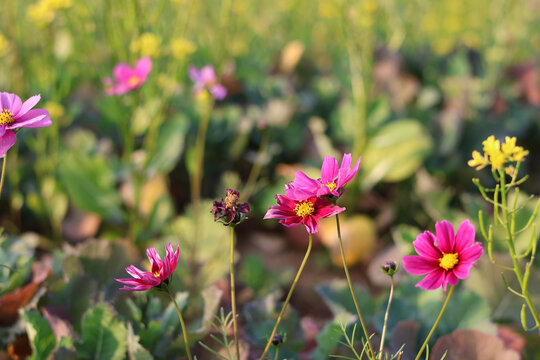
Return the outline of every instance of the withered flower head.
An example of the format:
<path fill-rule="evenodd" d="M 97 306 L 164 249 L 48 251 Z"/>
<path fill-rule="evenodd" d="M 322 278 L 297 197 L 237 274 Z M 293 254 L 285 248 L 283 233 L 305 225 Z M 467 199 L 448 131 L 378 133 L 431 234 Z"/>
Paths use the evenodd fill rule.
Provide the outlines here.
<path fill-rule="evenodd" d="M 221 198 L 221 201 L 214 201 L 211 213 L 214 214 L 214 221 L 219 221 L 226 225 L 237 225 L 246 219 L 249 212 L 250 208 L 248 203 L 239 203 L 240 194 L 237 190 L 227 189 L 225 199 Z"/>

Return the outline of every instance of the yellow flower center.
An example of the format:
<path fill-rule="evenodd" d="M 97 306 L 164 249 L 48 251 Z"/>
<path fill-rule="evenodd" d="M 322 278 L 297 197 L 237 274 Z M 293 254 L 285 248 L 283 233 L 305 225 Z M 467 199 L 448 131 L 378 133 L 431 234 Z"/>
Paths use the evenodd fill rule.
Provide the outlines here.
<path fill-rule="evenodd" d="M 160 271 L 155 271 L 153 274 L 154 277 L 159 277 L 160 275 Z"/>
<path fill-rule="evenodd" d="M 305 217 L 312 214 L 315 210 L 314 205 L 313 203 L 307 200 L 303 200 L 305 201 L 298 202 L 295 207 L 295 211 L 297 215 L 301 217 Z"/>
<path fill-rule="evenodd" d="M 130 86 L 134 86 L 138 85 L 140 81 L 139 77 L 135 76 L 131 76 L 128 80 L 128 85 Z"/>
<path fill-rule="evenodd" d="M 443 257 L 439 259 L 439 266 L 447 271 L 452 269 L 457 265 L 459 261 L 458 257 L 458 253 L 453 253 L 447 254 L 443 253 Z"/>
<path fill-rule="evenodd" d="M 7 109 L 3 109 L 1 113 L 0 111 L 0 125 L 10 125 L 14 123 L 13 114 Z"/>
<path fill-rule="evenodd" d="M 326 186 L 332 191 L 336 189 L 337 185 L 335 182 L 336 181 L 333 181 L 326 184 Z"/>

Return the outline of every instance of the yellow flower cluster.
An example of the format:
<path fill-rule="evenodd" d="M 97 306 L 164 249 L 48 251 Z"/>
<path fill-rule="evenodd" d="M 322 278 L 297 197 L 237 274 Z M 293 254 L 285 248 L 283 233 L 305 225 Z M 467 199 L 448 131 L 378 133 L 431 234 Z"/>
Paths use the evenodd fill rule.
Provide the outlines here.
<path fill-rule="evenodd" d="M 516 146 L 516 137 L 505 137 L 505 142 L 501 145 L 500 141 L 495 139 L 493 135 L 487 138 L 482 144 L 483 144 L 484 155 L 477 151 L 473 151 L 472 155 L 472 159 L 468 161 L 468 165 L 472 167 L 476 167 L 476 170 L 480 170 L 490 164 L 491 164 L 493 170 L 501 170 L 506 162 L 522 162 L 529 153 L 529 151 L 520 146 Z"/>
<path fill-rule="evenodd" d="M 136 39 L 131 42 L 130 49 L 132 53 L 139 54 L 143 56 L 157 57 L 160 53 L 160 48 L 162 40 L 159 36 L 146 32 L 148 33 L 144 33 Z"/>
<path fill-rule="evenodd" d="M 44 26 L 50 23 L 54 20 L 55 16 L 57 10 L 62 9 L 68 8 L 72 6 L 72 0 L 41 0 L 36 3 L 28 6 L 27 9 L 27 18 L 32 22 L 40 26 Z"/>
<path fill-rule="evenodd" d="M 178 60 L 182 60 L 191 54 L 195 52 L 196 48 L 195 44 L 188 40 L 183 38 L 177 38 L 172 41 L 170 46 L 173 56 Z"/>

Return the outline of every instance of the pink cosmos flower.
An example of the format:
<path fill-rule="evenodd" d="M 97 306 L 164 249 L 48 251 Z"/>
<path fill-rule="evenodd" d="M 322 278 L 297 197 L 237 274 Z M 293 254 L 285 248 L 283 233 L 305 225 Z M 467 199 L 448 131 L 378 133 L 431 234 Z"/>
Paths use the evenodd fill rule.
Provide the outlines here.
<path fill-rule="evenodd" d="M 278 195 L 275 196 L 279 205 L 271 206 L 264 217 L 264 219 L 275 218 L 280 220 L 279 222 L 285 226 L 292 227 L 302 224 L 305 226 L 308 233 L 313 234 L 318 232 L 318 219 L 336 215 L 346 210 L 344 207 L 335 206 L 329 202 L 313 196 L 302 200 L 295 200 L 283 195 Z"/>
<path fill-rule="evenodd" d="M 49 127 L 52 123 L 47 110 L 41 109 L 31 109 L 40 101 L 40 95 L 34 95 L 22 103 L 21 99 L 15 94 L 4 92 L 0 92 L 0 157 L 3 157 L 7 152 L 16 142 L 16 136 L 14 130 L 21 128 Z"/>
<path fill-rule="evenodd" d="M 451 224 L 446 220 L 441 222 L 437 222 L 435 226 L 436 232 L 436 236 L 427 231 L 419 235 L 413 243 L 415 250 L 420 255 L 405 256 L 403 259 L 403 265 L 406 271 L 414 275 L 428 275 L 415 286 L 428 290 L 437 289 L 442 285 L 445 292 L 448 284 L 453 285 L 457 285 L 459 279 L 465 279 L 469 276 L 470 270 L 474 262 L 483 254 L 483 247 L 479 242 L 475 242 L 475 230 L 468 220 L 462 222 L 456 235 Z"/>
<path fill-rule="evenodd" d="M 145 272 L 132 265 L 126 268 L 126 271 L 134 278 L 124 279 L 115 279 L 116 281 L 133 287 L 125 286 L 119 290 L 140 291 L 144 291 L 160 285 L 163 281 L 167 284 L 169 278 L 177 267 L 179 255 L 179 245 L 175 252 L 171 243 L 166 246 L 166 255 L 162 261 L 155 248 L 148 248 L 146 252 L 151 264 L 151 272 Z"/>
<path fill-rule="evenodd" d="M 361 159 L 359 158 L 351 170 L 351 164 L 352 158 L 351 154 L 344 154 L 341 166 L 338 165 L 338 162 L 335 158 L 326 156 L 321 169 L 321 178 L 316 180 L 309 177 L 301 171 L 296 172 L 294 182 L 287 187 L 286 191 L 286 195 L 295 199 L 300 199 L 309 196 L 319 196 L 332 195 L 338 197 L 342 195 L 344 185 L 353 179 L 357 172 Z"/>
<path fill-rule="evenodd" d="M 145 82 L 152 68 L 152 62 L 150 57 L 143 57 L 137 61 L 134 68 L 130 67 L 127 63 L 118 63 L 114 68 L 113 73 L 114 79 L 108 78 L 104 78 L 104 84 L 109 87 L 106 90 L 107 95 L 121 95 L 138 88 Z"/>
<path fill-rule="evenodd" d="M 224 99 L 227 94 L 226 88 L 222 85 L 218 83 L 217 77 L 215 71 L 213 67 L 208 65 L 200 69 L 200 70 L 193 66 L 190 67 L 188 71 L 191 79 L 195 84 L 193 90 L 196 96 L 197 95 L 206 88 L 212 94 L 215 99 L 220 100 Z"/>

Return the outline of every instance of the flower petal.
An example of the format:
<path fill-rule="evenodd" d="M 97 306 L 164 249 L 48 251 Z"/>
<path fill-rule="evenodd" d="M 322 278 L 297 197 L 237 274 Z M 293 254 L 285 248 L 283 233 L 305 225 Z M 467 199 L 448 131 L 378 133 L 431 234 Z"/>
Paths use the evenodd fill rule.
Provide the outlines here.
<path fill-rule="evenodd" d="M 439 288 L 443 283 L 445 279 L 445 272 L 443 269 L 439 269 L 430 273 L 422 280 L 415 285 L 426 290 L 431 290 Z"/>
<path fill-rule="evenodd" d="M 471 263 L 475 262 L 481 256 L 483 252 L 483 248 L 479 242 L 477 242 L 472 245 L 462 250 L 459 254 L 459 256 L 460 262 Z"/>
<path fill-rule="evenodd" d="M 457 278 L 461 279 L 465 279 L 469 276 L 472 265 L 471 263 L 466 263 L 460 262 L 453 270 L 452 268 L 452 272 Z"/>
<path fill-rule="evenodd" d="M 468 219 L 463 221 L 460 226 L 456 235 L 455 242 L 455 252 L 460 253 L 465 249 L 469 247 L 474 243 L 475 237 L 475 229 L 472 225 Z"/>
<path fill-rule="evenodd" d="M 0 157 L 3 157 L 11 147 L 15 144 L 16 140 L 16 136 L 14 132 L 11 130 L 6 130 L 4 134 L 0 138 Z"/>
<path fill-rule="evenodd" d="M 135 67 L 135 72 L 137 76 L 141 79 L 141 82 L 144 82 L 151 71 L 152 69 L 152 62 L 150 58 L 151 57 L 143 57 L 136 62 Z"/>
<path fill-rule="evenodd" d="M 315 214 L 314 215 L 319 218 L 325 218 L 333 216 L 342 212 L 346 210 L 346 208 L 344 207 L 335 206 L 330 203 L 328 203 L 317 209 Z"/>
<path fill-rule="evenodd" d="M 339 166 L 337 160 L 333 157 L 325 156 L 325 158 L 321 168 L 321 180 L 323 184 L 330 183 L 334 181 L 338 175 L 339 170 Z"/>
<path fill-rule="evenodd" d="M 31 109 L 24 115 L 19 118 L 12 124 L 6 127 L 8 129 L 24 128 L 28 128 L 43 127 L 53 125 L 49 115 L 48 111 L 44 109 Z"/>
<path fill-rule="evenodd" d="M 20 112 L 20 108 L 22 103 L 20 98 L 15 94 L 6 92 L 1 92 L 0 95 L 0 108 L 9 110 L 14 116 L 19 112 Z"/>
<path fill-rule="evenodd" d="M 424 257 L 415 255 L 411 255 L 403 257 L 403 265 L 406 271 L 414 275 L 424 275 L 431 272 L 440 270 L 438 263 Z"/>
<path fill-rule="evenodd" d="M 311 215 L 304 218 L 303 222 L 309 234 L 314 234 L 318 232 L 318 218 L 315 216 L 314 216 Z"/>
<path fill-rule="evenodd" d="M 119 63 L 114 67 L 113 72 L 113 74 L 116 80 L 123 81 L 127 81 L 133 74 L 133 69 L 126 63 Z"/>
<path fill-rule="evenodd" d="M 214 97 L 214 98 L 218 100 L 222 100 L 226 97 L 227 93 L 227 91 L 225 87 L 223 85 L 219 84 L 216 84 L 210 87 L 210 91 Z"/>
<path fill-rule="evenodd" d="M 13 111 L 14 117 L 16 119 L 24 115 L 36 105 L 40 100 L 40 95 L 34 95 L 25 101 L 20 107 L 17 112 Z"/>
<path fill-rule="evenodd" d="M 423 233 L 418 235 L 415 241 L 413 241 L 413 245 L 417 253 L 422 256 L 434 260 L 439 260 L 442 256 L 441 252 L 435 247 L 435 236 L 430 231 L 426 231 Z"/>
<path fill-rule="evenodd" d="M 213 67 L 209 65 L 206 65 L 201 69 L 200 73 L 200 77 L 201 81 L 207 84 L 209 84 L 213 83 L 217 81 L 217 77 L 215 71 Z"/>
<path fill-rule="evenodd" d="M 452 225 L 448 221 L 444 220 L 436 223 L 435 227 L 436 231 L 437 247 L 444 253 L 454 253 L 455 238 L 454 231 Z"/>

